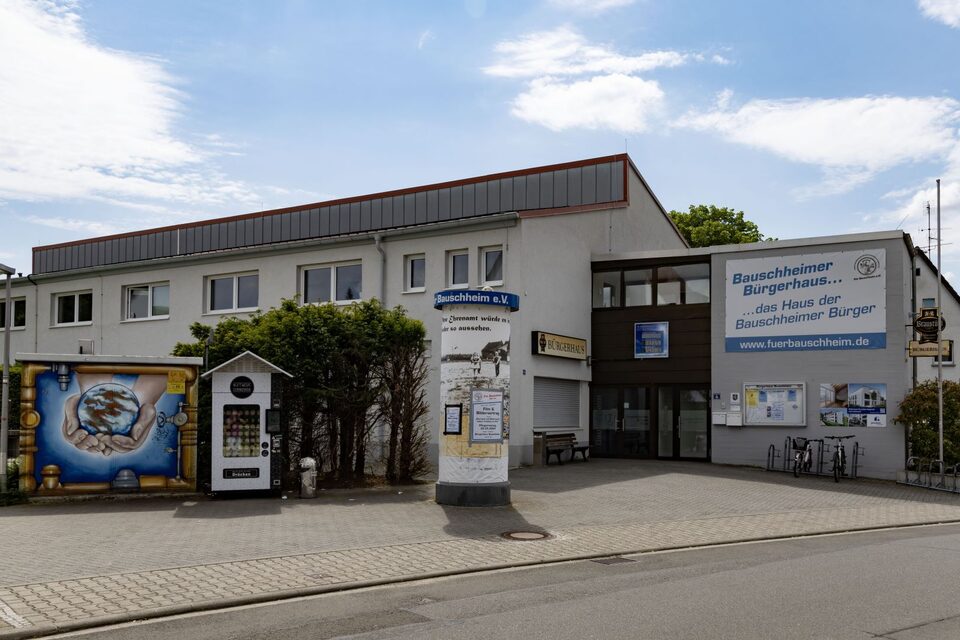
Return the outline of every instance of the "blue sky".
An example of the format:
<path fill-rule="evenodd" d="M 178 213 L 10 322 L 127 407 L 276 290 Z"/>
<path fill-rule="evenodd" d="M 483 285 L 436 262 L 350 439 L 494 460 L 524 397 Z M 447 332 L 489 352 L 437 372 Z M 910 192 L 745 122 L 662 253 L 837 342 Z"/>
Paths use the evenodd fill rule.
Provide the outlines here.
<path fill-rule="evenodd" d="M 768 235 L 785 238 L 903 227 L 926 243 L 924 202 L 934 201 L 934 178 L 943 178 L 944 270 L 960 273 L 960 66 L 960 0 L 773 1 L 585 0 L 386 2 L 136 0 L 63 2 L 0 0 L 0 260 L 27 274 L 32 246 L 217 216 L 228 215 L 621 152 L 626 148 L 666 208 L 684 210 L 693 203 L 712 203 L 742 210 Z"/>

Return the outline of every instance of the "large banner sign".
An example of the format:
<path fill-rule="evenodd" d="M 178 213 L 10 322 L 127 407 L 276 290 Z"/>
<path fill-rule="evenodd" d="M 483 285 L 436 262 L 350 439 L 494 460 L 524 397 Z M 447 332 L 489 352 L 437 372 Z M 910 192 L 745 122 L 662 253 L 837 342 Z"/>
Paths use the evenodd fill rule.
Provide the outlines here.
<path fill-rule="evenodd" d="M 773 257 L 728 261 L 726 267 L 725 344 L 727 352 L 749 352 L 811 350 L 877 349 L 886 347 L 885 249 L 866 250 Z"/>

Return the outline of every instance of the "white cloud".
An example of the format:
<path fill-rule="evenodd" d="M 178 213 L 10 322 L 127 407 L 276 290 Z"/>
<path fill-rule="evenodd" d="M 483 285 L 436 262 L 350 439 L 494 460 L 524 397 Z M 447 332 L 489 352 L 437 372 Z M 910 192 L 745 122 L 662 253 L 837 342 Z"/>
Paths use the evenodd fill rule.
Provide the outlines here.
<path fill-rule="evenodd" d="M 542 125 L 556 131 L 572 128 L 605 129 L 635 133 L 649 130 L 652 119 L 660 116 L 665 98 L 664 92 L 658 82 L 638 77 L 640 73 L 692 63 L 709 61 L 703 54 L 664 50 L 624 56 L 608 46 L 590 43 L 584 36 L 569 26 L 562 26 L 552 30 L 529 33 L 495 45 L 496 61 L 482 70 L 490 76 L 525 80 L 526 86 L 511 102 L 513 115 L 526 121 Z M 711 61 L 720 64 L 716 56 Z"/>
<path fill-rule="evenodd" d="M 435 36 L 431 30 L 427 29 L 420 33 L 417 43 L 417 49 L 422 50 L 427 43 L 431 40 L 435 39 Z"/>
<path fill-rule="evenodd" d="M 665 95 L 656 82 L 621 74 L 611 74 L 569 83 L 550 78 L 537 79 L 531 82 L 529 87 L 514 100 L 512 112 L 518 118 L 544 126 L 556 131 L 577 127 L 592 129 L 610 129 L 627 132 L 642 132 L 648 128 L 650 118 L 660 110 Z"/>
<path fill-rule="evenodd" d="M 950 98 L 909 98 L 890 96 L 835 99 L 751 100 L 736 110 L 722 107 L 703 113 L 690 113 L 678 120 L 674 126 L 718 133 L 728 141 L 768 151 L 790 160 L 822 167 L 827 173 L 824 183 L 801 191 L 798 195 L 822 195 L 846 191 L 869 180 L 878 172 L 906 163 L 945 159 L 956 149 L 958 142 L 956 126 L 960 120 L 960 102 Z M 727 104 L 730 94 L 724 94 Z"/>
<path fill-rule="evenodd" d="M 529 78 L 564 75 L 578 75 L 596 73 L 614 73 L 625 74 L 649 71 L 662 67 L 676 67 L 684 64 L 694 58 L 690 54 L 673 51 L 656 51 L 630 56 L 620 54 L 604 46 L 591 44 L 578 32 L 566 25 L 553 30 L 529 33 L 515 40 L 498 42 L 493 50 L 501 56 L 497 62 L 483 69 L 489 75 L 511 78 Z"/>
<path fill-rule="evenodd" d="M 960 28 L 960 0 L 918 0 L 918 5 L 924 16 L 938 21 L 951 27 Z"/>
<path fill-rule="evenodd" d="M 26 222 L 60 230 L 75 231 L 79 231 L 93 235 L 104 235 L 123 232 L 131 229 L 123 225 L 118 226 L 115 222 L 94 221 L 79 219 L 59 217 L 58 216 L 48 217 L 33 215 L 28 215 L 23 218 Z"/>
<path fill-rule="evenodd" d="M 177 205 L 253 202 L 257 198 L 248 185 L 227 178 L 208 165 L 212 152 L 221 153 L 225 142 L 216 136 L 197 147 L 181 140 L 173 131 L 184 97 L 158 59 L 101 47 L 86 34 L 74 4 L 9 0 L 0 4 L 0 60 L 8 61 L 0 69 L 0 196 L 14 200 L 105 199 L 133 204 L 149 199 Z"/>
<path fill-rule="evenodd" d="M 597 14 L 612 9 L 628 6 L 634 4 L 636 0 L 548 0 L 548 3 L 558 9 Z"/>

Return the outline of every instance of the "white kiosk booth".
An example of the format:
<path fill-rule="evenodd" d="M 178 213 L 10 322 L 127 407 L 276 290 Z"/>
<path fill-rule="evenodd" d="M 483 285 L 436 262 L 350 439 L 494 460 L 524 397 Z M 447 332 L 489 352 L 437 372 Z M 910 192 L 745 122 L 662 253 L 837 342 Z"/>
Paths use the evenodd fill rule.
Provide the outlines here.
<path fill-rule="evenodd" d="M 280 393 L 276 391 L 278 376 L 293 376 L 249 351 L 245 352 L 203 374 L 203 378 L 212 377 L 211 491 L 215 492 L 281 489 L 281 460 L 282 426 L 280 418 Z"/>

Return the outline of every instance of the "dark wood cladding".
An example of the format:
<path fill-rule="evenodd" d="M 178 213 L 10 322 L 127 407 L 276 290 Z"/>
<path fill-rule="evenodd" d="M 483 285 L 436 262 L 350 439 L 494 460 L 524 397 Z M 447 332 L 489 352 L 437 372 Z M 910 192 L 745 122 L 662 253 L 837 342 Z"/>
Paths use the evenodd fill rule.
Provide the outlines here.
<path fill-rule="evenodd" d="M 628 384 L 626 385 L 684 383 L 709 385 L 711 377 L 710 344 L 710 303 L 656 307 L 633 307 L 613 309 L 594 309 L 592 315 L 592 378 L 595 385 Z M 634 359 L 634 324 L 638 322 L 652 322 L 669 321 L 669 357 L 661 359 Z"/>
<path fill-rule="evenodd" d="M 570 212 L 623 205 L 629 200 L 627 184 L 628 157 L 624 154 L 490 175 L 463 180 L 262 212 L 33 248 L 33 273 L 39 274 L 314 239 L 383 231 L 405 227 L 512 212 L 523 214 Z"/>

